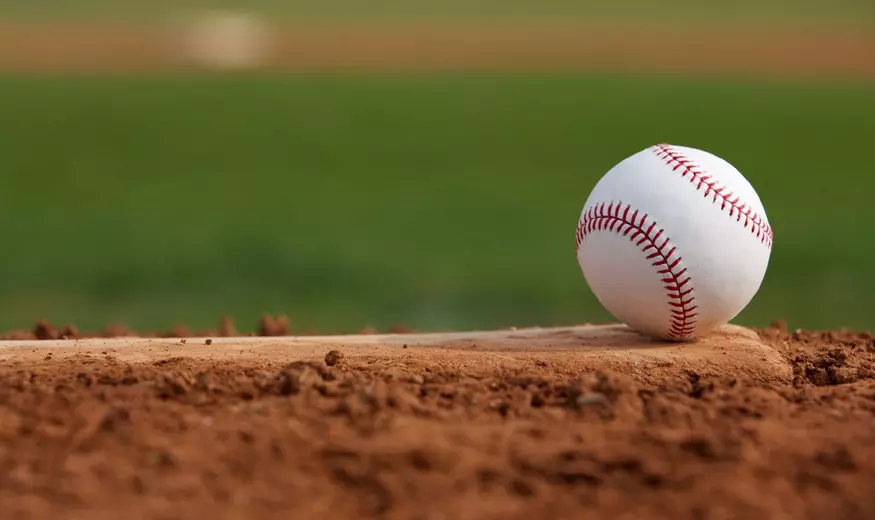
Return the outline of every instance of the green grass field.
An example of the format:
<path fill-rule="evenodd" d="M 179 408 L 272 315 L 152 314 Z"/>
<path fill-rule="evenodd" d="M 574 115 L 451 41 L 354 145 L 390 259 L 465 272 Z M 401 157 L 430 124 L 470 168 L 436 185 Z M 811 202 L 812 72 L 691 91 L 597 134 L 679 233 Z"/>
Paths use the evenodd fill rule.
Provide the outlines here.
<path fill-rule="evenodd" d="M 875 87 L 597 77 L 572 75 L 367 77 L 317 76 L 79 78 L 1 78 L 0 232 L 5 246 L 0 261 L 0 328 L 27 327 L 41 317 L 91 328 L 119 320 L 139 329 L 166 328 L 176 322 L 209 328 L 223 312 L 235 314 L 244 330 L 263 312 L 290 314 L 296 328 L 335 332 L 403 323 L 422 329 L 563 324 L 610 320 L 589 292 L 574 258 L 573 235 L 580 209 L 595 181 L 618 161 L 656 141 L 705 148 L 732 161 L 760 192 L 776 235 L 771 265 L 760 294 L 737 322 L 759 326 L 781 317 L 798 327 L 872 326 L 872 267 L 871 138 L 875 133 Z"/>
<path fill-rule="evenodd" d="M 184 13 L 208 9 L 229 9 L 261 12 L 275 20 L 294 22 L 328 22 L 397 21 L 408 22 L 414 20 L 441 21 L 485 21 L 582 20 L 593 21 L 602 20 L 682 23 L 695 21 L 713 24 L 740 22 L 771 23 L 836 23 L 870 27 L 875 18 L 875 3 L 868 0 L 740 0 L 733 2 L 701 2 L 690 0 L 618 0 L 607 2 L 588 0 L 443 0 L 439 2 L 420 0 L 297 0 L 293 2 L 281 0 L 164 0 L 54 0 L 50 2 L 0 2 L 0 15 L 4 20 L 25 19 L 115 19 L 158 20 Z"/>

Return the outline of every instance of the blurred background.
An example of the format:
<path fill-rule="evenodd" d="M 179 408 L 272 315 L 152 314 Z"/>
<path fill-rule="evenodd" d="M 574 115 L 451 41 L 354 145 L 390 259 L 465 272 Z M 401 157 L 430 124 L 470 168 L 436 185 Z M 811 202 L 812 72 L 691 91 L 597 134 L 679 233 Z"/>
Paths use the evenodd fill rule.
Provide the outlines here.
<path fill-rule="evenodd" d="M 420 330 L 536 326 L 612 321 L 587 288 L 574 256 L 573 235 L 581 208 L 599 176 L 627 156 L 659 141 L 702 148 L 733 162 L 758 190 L 776 235 L 765 285 L 735 322 L 760 327 L 782 318 L 793 328 L 871 327 L 873 272 L 872 138 L 875 134 L 875 3 L 870 0 L 656 1 L 488 0 L 309 0 L 285 1 L 57 0 L 0 4 L 0 330 L 31 327 L 39 318 L 92 330 L 117 322 L 139 331 L 167 329 L 178 323 L 205 330 L 229 313 L 246 333 L 262 314 L 287 314 L 294 332 L 337 333 L 402 326 Z"/>

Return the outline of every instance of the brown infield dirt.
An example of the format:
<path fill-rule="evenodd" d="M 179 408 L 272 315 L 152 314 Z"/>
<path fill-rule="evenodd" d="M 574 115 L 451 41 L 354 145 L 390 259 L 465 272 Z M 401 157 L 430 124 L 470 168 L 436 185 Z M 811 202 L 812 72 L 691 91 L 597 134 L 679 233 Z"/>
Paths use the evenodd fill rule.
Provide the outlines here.
<path fill-rule="evenodd" d="M 282 25 L 269 28 L 258 67 L 287 70 L 395 70 L 422 71 L 445 70 L 599 70 L 629 72 L 717 74 L 742 74 L 814 78 L 820 81 L 854 79 L 875 80 L 875 35 L 872 31 L 839 27 L 724 26 L 692 23 L 679 27 L 669 24 L 625 24 L 590 22 L 499 24 Z M 185 42 L 189 34 L 183 25 L 152 26 L 86 23 L 25 24 L 0 21 L 0 70 L 67 72 L 100 71 L 107 72 L 186 68 L 205 65 L 195 60 Z"/>
<path fill-rule="evenodd" d="M 780 325 L 757 331 L 731 326 L 697 342 L 686 344 L 651 342 L 617 325 L 459 333 L 270 337 L 36 339 L 0 342 L 0 500 L 5 518 L 171 519 L 176 518 L 548 519 L 579 518 L 643 519 L 820 518 L 865 519 L 875 516 L 875 338 L 871 333 L 785 331 Z"/>

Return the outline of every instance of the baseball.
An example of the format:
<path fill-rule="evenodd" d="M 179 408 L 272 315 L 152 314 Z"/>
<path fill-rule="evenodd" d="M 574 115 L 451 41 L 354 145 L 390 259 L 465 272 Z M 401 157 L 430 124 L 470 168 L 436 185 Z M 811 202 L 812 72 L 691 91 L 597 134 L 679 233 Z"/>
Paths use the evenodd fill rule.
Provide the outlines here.
<path fill-rule="evenodd" d="M 625 159 L 611 169 L 600 179 L 585 202 L 576 231 L 577 258 L 585 280 L 601 304 L 616 318 L 639 332 L 659 339 L 683 341 L 700 337 L 729 322 L 745 308 L 759 289 L 766 273 L 774 236 L 760 198 L 748 180 L 730 163 L 706 151 L 688 147 L 662 144 L 647 148 Z"/>

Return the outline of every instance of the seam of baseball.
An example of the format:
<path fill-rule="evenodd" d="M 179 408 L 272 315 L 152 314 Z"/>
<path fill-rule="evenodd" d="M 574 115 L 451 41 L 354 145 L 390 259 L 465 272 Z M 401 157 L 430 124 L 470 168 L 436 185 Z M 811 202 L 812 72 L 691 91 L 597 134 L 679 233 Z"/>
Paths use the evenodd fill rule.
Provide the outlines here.
<path fill-rule="evenodd" d="M 646 258 L 657 270 L 669 301 L 671 319 L 669 327 L 668 338 L 683 339 L 692 335 L 696 327 L 696 311 L 694 286 L 690 276 L 686 275 L 687 268 L 682 266 L 682 258 L 667 236 L 659 243 L 665 232 L 663 228 L 658 227 L 656 221 L 630 204 L 598 202 L 587 209 L 579 221 L 576 234 L 576 247 L 578 251 L 585 236 L 596 231 L 610 231 L 626 237 L 646 254 Z"/>
<path fill-rule="evenodd" d="M 703 168 L 669 144 L 658 144 L 649 148 L 652 152 L 676 172 L 681 169 L 681 177 L 686 178 L 689 173 L 689 182 L 694 185 L 697 191 L 704 191 L 704 198 L 712 197 L 712 203 L 716 204 L 720 198 L 720 206 L 721 212 L 728 207 L 730 217 L 735 216 L 738 222 L 742 222 L 745 229 L 749 228 L 752 234 L 769 248 L 771 249 L 773 241 L 773 231 L 761 216 L 751 209 L 749 205 L 740 201 L 740 197 L 711 178 Z"/>

